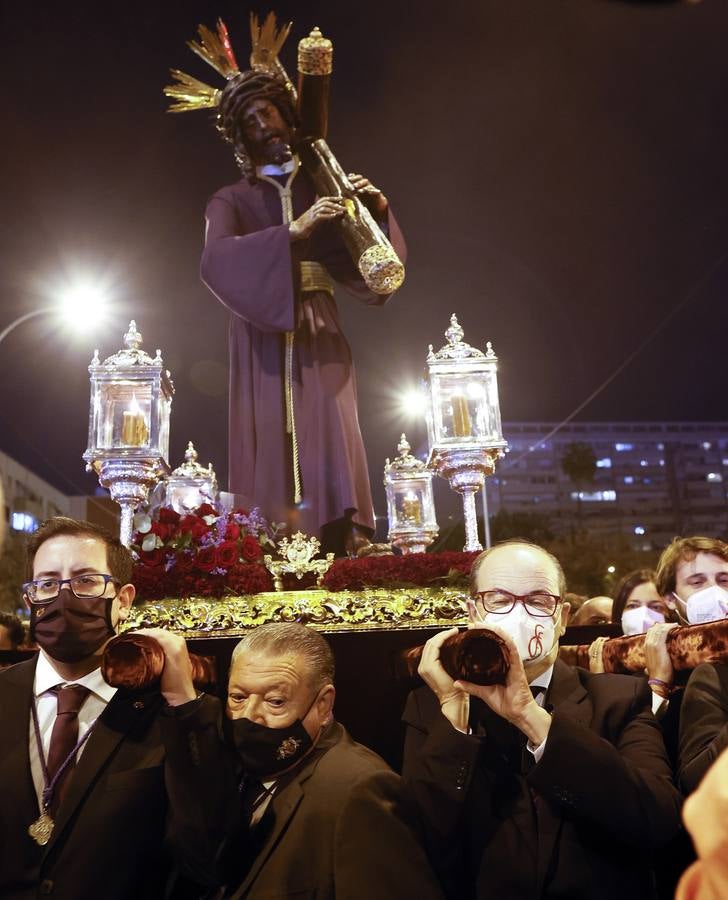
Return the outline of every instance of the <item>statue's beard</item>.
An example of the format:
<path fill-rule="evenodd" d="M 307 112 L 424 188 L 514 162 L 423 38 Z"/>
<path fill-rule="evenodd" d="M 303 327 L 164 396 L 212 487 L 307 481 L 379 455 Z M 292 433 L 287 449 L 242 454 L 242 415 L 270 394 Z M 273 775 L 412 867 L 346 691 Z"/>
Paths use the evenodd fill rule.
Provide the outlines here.
<path fill-rule="evenodd" d="M 287 136 L 283 135 L 274 135 L 271 139 L 264 141 L 257 149 L 256 156 L 260 164 L 270 164 L 281 165 L 292 158 L 292 150 Z"/>

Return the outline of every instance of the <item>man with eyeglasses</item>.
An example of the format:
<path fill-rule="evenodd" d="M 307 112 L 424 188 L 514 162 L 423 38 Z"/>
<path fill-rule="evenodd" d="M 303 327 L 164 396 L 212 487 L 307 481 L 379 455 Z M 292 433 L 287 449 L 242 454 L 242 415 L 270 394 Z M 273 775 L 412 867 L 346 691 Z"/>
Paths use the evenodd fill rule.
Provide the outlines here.
<path fill-rule="evenodd" d="M 39 646 L 38 656 L 0 672 L 0 898 L 23 900 L 46 895 L 65 900 L 120 900 L 163 897 L 170 868 L 163 840 L 186 830 L 185 815 L 209 821 L 206 797 L 214 807 L 216 799 L 193 774 L 204 764 L 206 748 L 218 745 L 218 708 L 212 697 L 197 698 L 188 673 L 186 682 L 177 670 L 189 662 L 182 637 L 159 634 L 167 655 L 162 690 L 171 685 L 179 692 L 128 694 L 110 687 L 101 677 L 100 664 L 104 648 L 128 614 L 136 591 L 130 582 L 133 563 L 129 550 L 102 528 L 61 516 L 46 521 L 28 542 L 28 560 L 31 578 L 22 588 L 31 614 L 31 637 Z M 171 745 L 178 765 L 170 764 L 165 744 Z M 182 757 L 194 755 L 196 767 Z M 209 832 L 215 840 L 214 818 Z M 185 774 L 176 775 L 181 761 Z"/>
<path fill-rule="evenodd" d="M 595 674 L 569 667 L 557 659 L 559 637 L 564 633 L 568 614 L 563 571 L 555 557 L 532 543 L 512 540 L 483 552 L 475 561 L 471 575 L 470 627 L 486 627 L 498 633 L 505 642 L 511 661 L 505 684 L 485 687 L 450 679 L 439 660 L 440 646 L 455 628 L 432 637 L 425 646 L 419 672 L 427 686 L 411 692 L 403 717 L 407 727 L 403 775 L 420 817 L 429 855 L 450 897 L 562 898 L 647 898 L 655 896 L 649 858 L 651 849 L 667 842 L 679 828 L 680 797 L 674 786 L 660 728 L 652 714 L 650 692 L 646 681 L 629 676 Z"/>

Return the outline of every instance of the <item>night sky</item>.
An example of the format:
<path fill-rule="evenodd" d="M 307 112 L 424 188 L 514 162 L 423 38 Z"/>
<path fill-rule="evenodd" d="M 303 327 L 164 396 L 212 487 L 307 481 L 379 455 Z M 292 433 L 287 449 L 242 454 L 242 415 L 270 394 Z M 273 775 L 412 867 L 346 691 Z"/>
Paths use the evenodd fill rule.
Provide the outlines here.
<path fill-rule="evenodd" d="M 469 343 L 482 347 L 490 339 L 500 358 L 501 407 L 504 420 L 559 420 L 567 416 L 682 304 L 629 365 L 580 415 L 585 419 L 725 419 L 728 255 L 728 3 L 627 3 L 604 0 L 334 3 L 278 2 L 276 12 L 295 21 L 282 61 L 293 75 L 297 40 L 318 24 L 335 45 L 329 142 L 346 170 L 363 172 L 385 191 L 408 238 L 407 284 L 384 309 L 363 308 L 342 293 L 338 300 L 358 370 L 361 420 L 378 512 L 382 512 L 381 469 L 405 428 L 417 450 L 423 450 L 424 426 L 401 413 L 396 393 L 418 382 L 429 342 L 441 347 L 450 312 L 457 312 Z M 114 285 L 114 319 L 96 334 L 73 336 L 49 316 L 22 325 L 0 347 L 0 447 L 66 493 L 91 493 L 96 482 L 82 470 L 88 423 L 88 363 L 96 345 L 104 357 L 118 349 L 130 318 L 135 318 L 150 353 L 160 346 L 177 388 L 173 406 L 171 462 L 178 465 L 190 437 L 225 484 L 227 467 L 227 313 L 198 280 L 203 210 L 209 194 L 239 177 L 229 149 L 216 135 L 207 112 L 166 115 L 162 89 L 172 65 L 218 86 L 222 79 L 184 47 L 199 22 L 227 21 L 241 65 L 249 52 L 246 5 L 238 2 L 78 3 L 14 5 L 3 16 L 2 308 L 0 326 L 48 302 L 41 290 L 78 269 Z"/>

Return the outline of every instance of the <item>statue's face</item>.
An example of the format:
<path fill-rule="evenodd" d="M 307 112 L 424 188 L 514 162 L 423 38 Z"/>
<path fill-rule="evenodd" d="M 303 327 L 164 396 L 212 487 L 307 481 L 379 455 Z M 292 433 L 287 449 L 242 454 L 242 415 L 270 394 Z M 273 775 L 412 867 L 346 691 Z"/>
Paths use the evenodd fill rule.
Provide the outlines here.
<path fill-rule="evenodd" d="M 269 100 L 260 98 L 252 101 L 242 111 L 242 126 L 245 143 L 254 162 L 259 165 L 270 163 L 280 164 L 291 157 L 290 145 L 292 138 L 291 129 L 286 123 L 277 106 Z"/>

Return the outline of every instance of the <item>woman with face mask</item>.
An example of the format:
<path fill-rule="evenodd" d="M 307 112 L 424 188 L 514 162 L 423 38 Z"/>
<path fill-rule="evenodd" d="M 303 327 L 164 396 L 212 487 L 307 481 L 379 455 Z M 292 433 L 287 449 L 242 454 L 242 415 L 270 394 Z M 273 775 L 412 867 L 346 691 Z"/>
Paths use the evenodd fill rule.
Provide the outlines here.
<path fill-rule="evenodd" d="M 672 689 L 673 677 L 673 668 L 666 650 L 666 639 L 669 631 L 677 625 L 672 611 L 656 587 L 655 573 L 648 569 L 637 569 L 623 577 L 616 589 L 611 621 L 621 625 L 624 636 L 646 633 L 645 650 L 647 660 L 646 673 L 653 695 L 653 711 L 658 718 L 665 714 Z"/>
<path fill-rule="evenodd" d="M 633 635 L 647 632 L 653 625 L 672 621 L 671 612 L 665 601 L 658 593 L 655 582 L 655 573 L 648 569 L 639 569 L 625 575 L 617 587 L 612 612 L 612 622 L 621 624 L 623 635 Z"/>

